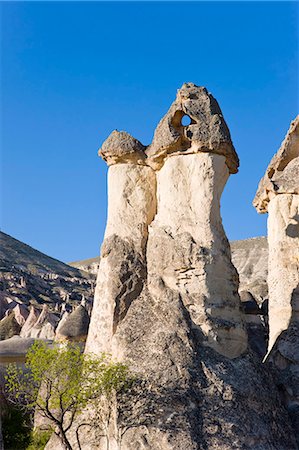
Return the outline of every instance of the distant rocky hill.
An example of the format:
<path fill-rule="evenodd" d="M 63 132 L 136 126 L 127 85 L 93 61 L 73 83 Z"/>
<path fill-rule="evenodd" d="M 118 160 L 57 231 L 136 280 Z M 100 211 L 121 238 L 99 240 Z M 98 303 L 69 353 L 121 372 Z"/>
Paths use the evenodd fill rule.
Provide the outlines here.
<path fill-rule="evenodd" d="M 96 275 L 98 271 L 100 260 L 100 256 L 92 258 L 91 258 L 79 261 L 71 262 L 68 264 L 71 266 L 78 269 L 79 270 L 85 271 Z"/>
<path fill-rule="evenodd" d="M 258 302 L 267 298 L 268 292 L 267 282 L 268 268 L 268 245 L 266 237 L 256 237 L 251 239 L 230 241 L 232 256 L 232 261 L 238 271 L 240 279 L 240 290 L 251 292 L 254 295 Z"/>
<path fill-rule="evenodd" d="M 49 339 L 53 338 L 55 330 L 63 314 L 70 313 L 82 303 L 90 309 L 92 304 L 95 279 L 94 275 L 67 265 L 38 251 L 1 231 L 0 239 L 0 340 L 8 339 L 12 336 L 20 333 L 25 337 L 39 337 Z"/>
<path fill-rule="evenodd" d="M 243 240 L 236 240 L 230 242 L 233 263 L 238 271 L 240 279 L 240 290 L 250 291 L 255 296 L 258 301 L 264 300 L 267 296 L 268 293 L 267 282 L 268 248 L 267 237 L 256 237 Z M 100 256 L 88 259 L 69 263 L 72 266 L 80 270 L 96 274 L 98 270 L 100 261 Z"/>

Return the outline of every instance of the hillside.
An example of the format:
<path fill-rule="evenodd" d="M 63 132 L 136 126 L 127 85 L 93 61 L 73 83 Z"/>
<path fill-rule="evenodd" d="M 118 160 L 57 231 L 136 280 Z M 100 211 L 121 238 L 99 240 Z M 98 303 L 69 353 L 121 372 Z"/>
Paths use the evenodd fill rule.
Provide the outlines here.
<path fill-rule="evenodd" d="M 73 276 L 78 277 L 87 276 L 79 271 L 72 267 L 37 250 L 22 242 L 3 232 L 0 232 L 0 260 L 2 264 L 8 263 L 19 269 L 25 269 L 32 273 L 58 273 L 62 276 L 72 277 Z"/>
<path fill-rule="evenodd" d="M 232 261 L 238 271 L 240 279 L 240 290 L 250 291 L 254 295 L 258 301 L 267 297 L 268 293 L 267 281 L 268 269 L 268 245 L 266 237 L 256 237 L 251 239 L 230 241 L 232 256 Z"/>
<path fill-rule="evenodd" d="M 45 323 L 50 321 L 54 328 L 64 310 L 71 311 L 83 301 L 92 304 L 95 277 L 89 273 L 81 271 L 62 262 L 50 257 L 2 232 L 0 236 L 1 245 L 0 250 L 0 311 L 1 327 L 0 340 L 7 339 L 17 332 L 22 326 L 29 314 L 30 305 L 35 308 L 36 320 L 43 307 L 44 311 L 43 316 Z"/>

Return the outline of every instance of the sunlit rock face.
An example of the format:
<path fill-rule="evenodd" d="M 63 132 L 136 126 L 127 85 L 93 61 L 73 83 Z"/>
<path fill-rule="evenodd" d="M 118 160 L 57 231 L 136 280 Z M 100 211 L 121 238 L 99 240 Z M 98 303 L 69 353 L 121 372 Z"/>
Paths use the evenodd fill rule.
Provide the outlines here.
<path fill-rule="evenodd" d="M 101 256 L 94 303 L 85 351 L 95 353 L 110 352 L 115 359 L 126 362 L 137 377 L 133 388 L 115 402 L 112 423 L 108 431 L 110 448 L 126 450 L 265 449 L 285 449 L 296 448 L 286 411 L 280 402 L 271 373 L 262 367 L 259 360 L 248 350 L 246 329 L 238 291 L 238 275 L 231 261 L 230 249 L 222 224 L 220 213 L 220 198 L 230 173 L 236 173 L 238 166 L 238 159 L 218 103 L 206 89 L 187 82 L 179 91 L 175 101 L 157 127 L 152 144 L 146 148 L 127 133 L 115 131 L 102 146 L 100 154 L 109 165 L 108 182 L 108 218 Z M 100 437 L 101 433 L 89 428 L 81 437 L 82 449 L 107 449 L 107 437 Z M 181 121 L 185 113 L 189 116 L 190 125 L 184 126 Z M 60 448 L 53 439 L 46 448 Z"/>
<path fill-rule="evenodd" d="M 269 334 L 268 359 L 275 364 L 279 374 L 279 382 L 283 390 L 283 396 L 292 416 L 297 436 L 299 436 L 299 115 L 292 123 L 288 132 L 279 150 L 270 163 L 260 183 L 254 202 L 256 208 L 260 213 L 268 212 L 268 243 L 269 249 L 268 272 L 269 300 Z"/>
<path fill-rule="evenodd" d="M 292 123 L 284 141 L 279 150 L 270 163 L 259 185 L 257 193 L 253 203 L 257 210 L 262 213 L 268 212 L 268 237 L 269 253 L 268 266 L 269 304 L 269 352 L 280 333 L 288 328 L 291 320 L 298 321 L 298 308 L 297 293 L 299 282 L 299 115 Z"/>
<path fill-rule="evenodd" d="M 157 285 L 164 284 L 161 294 L 168 288 L 180 295 L 194 327 L 202 336 L 204 343 L 226 356 L 233 358 L 243 353 L 247 347 L 247 337 L 240 310 L 240 303 L 237 291 L 238 277 L 231 260 L 229 245 L 223 229 L 220 213 L 220 198 L 230 172 L 236 172 L 239 162 L 228 129 L 216 100 L 204 89 L 188 82 L 178 92 L 177 97 L 167 114 L 160 122 L 155 132 L 153 143 L 147 148 L 127 133 L 114 131 L 104 143 L 99 153 L 109 165 L 108 184 L 108 216 L 96 291 L 95 305 L 86 349 L 109 351 L 114 347 L 116 353 L 127 352 L 117 340 L 117 326 L 124 317 L 133 300 L 138 298 L 146 285 L 152 295 L 157 289 Z M 181 120 L 185 114 L 190 118 L 190 125 L 183 126 Z M 93 323 L 98 324 L 101 319 L 104 328 L 93 327 Z"/>

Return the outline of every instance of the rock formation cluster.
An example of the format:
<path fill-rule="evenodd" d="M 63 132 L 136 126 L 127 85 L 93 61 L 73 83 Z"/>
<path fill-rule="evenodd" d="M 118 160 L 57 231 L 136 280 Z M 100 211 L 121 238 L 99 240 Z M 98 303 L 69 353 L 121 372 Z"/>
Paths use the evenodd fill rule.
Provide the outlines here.
<path fill-rule="evenodd" d="M 120 445 L 115 436 L 114 430 L 123 429 L 121 445 L 122 450 L 148 449 L 152 450 L 233 449 L 297 449 L 293 432 L 270 370 L 261 365 L 260 360 L 249 346 L 244 312 L 238 292 L 238 274 L 231 261 L 230 247 L 223 229 L 220 213 L 220 198 L 229 175 L 237 172 L 239 161 L 231 140 L 229 131 L 217 102 L 206 89 L 187 82 L 178 92 L 176 99 L 158 125 L 151 145 L 146 147 L 127 133 L 114 131 L 103 144 L 99 153 L 109 166 L 108 179 L 108 217 L 96 287 L 94 306 L 85 351 L 96 353 L 110 352 L 114 358 L 128 363 L 139 381 L 140 389 L 128 394 L 124 406 L 121 401 L 116 405 L 115 422 L 109 433 L 111 449 L 119 449 Z M 107 442 L 96 435 L 93 445 L 90 431 L 88 442 L 82 448 L 103 449 Z M 246 297 L 244 302 L 251 312 L 257 312 L 258 305 Z M 190 125 L 183 125 L 183 116 L 188 116 Z"/>
<path fill-rule="evenodd" d="M 20 362 L 34 340 L 86 343 L 85 351 L 99 355 L 103 352 L 111 354 L 114 360 L 125 362 L 134 374 L 134 382 L 129 390 L 113 399 L 110 425 L 102 429 L 92 408 L 87 408 L 82 415 L 84 426 L 80 427 L 81 450 L 133 450 L 296 450 L 299 446 L 299 146 L 299 116 L 293 123 L 280 149 L 271 162 L 259 186 L 254 202 L 257 212 L 268 213 L 268 238 L 257 238 L 229 243 L 222 225 L 220 210 L 221 196 L 229 175 L 238 172 L 239 160 L 217 100 L 204 88 L 187 82 L 179 89 L 175 100 L 156 128 L 152 143 L 147 147 L 126 132 L 113 131 L 102 145 L 99 154 L 108 164 L 108 217 L 100 258 L 73 263 L 74 269 L 40 254 L 38 260 L 33 249 L 1 233 L 4 238 L 0 306 L 0 354 L 4 362 L 0 368 L 13 357 Z M 45 450 L 61 450 L 61 444 L 53 434 Z M 97 274 L 94 305 L 91 313 L 94 277 L 77 269 Z M 69 429 L 69 438 L 77 449 L 75 429 Z M 13 253 L 15 260 L 12 266 L 10 259 Z"/>
<path fill-rule="evenodd" d="M 47 256 L 4 233 L 0 232 L 1 245 L 0 250 L 1 267 L 0 290 L 0 341 L 9 339 L 18 334 L 23 338 L 56 339 L 56 330 L 61 321 L 62 317 L 66 318 L 71 312 L 83 307 L 86 314 L 90 315 L 93 298 L 95 279 L 94 275 L 79 270 Z M 81 339 L 78 334 L 74 339 Z M 81 333 L 80 327 L 76 330 Z M 84 331 L 86 337 L 87 331 Z"/>

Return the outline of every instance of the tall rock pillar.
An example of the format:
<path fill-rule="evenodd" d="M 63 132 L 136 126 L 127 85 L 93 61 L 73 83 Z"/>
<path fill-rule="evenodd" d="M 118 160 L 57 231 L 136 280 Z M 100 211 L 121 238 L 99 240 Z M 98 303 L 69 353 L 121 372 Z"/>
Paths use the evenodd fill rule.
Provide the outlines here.
<path fill-rule="evenodd" d="M 157 170 L 157 191 L 158 205 L 157 214 L 150 228 L 149 240 L 147 248 L 148 272 L 148 284 L 153 296 L 163 295 L 164 285 L 179 294 L 186 311 L 190 316 L 194 329 L 201 335 L 203 344 L 212 347 L 218 352 L 231 358 L 239 356 L 247 349 L 247 337 L 240 308 L 240 302 L 238 294 L 238 275 L 231 261 L 230 247 L 223 229 L 220 213 L 220 197 L 230 174 L 237 172 L 239 162 L 231 140 L 230 135 L 217 102 L 205 89 L 187 83 L 179 91 L 176 100 L 157 127 L 152 145 L 147 149 L 148 163 Z M 154 292 L 162 285 L 160 294 Z M 191 122 L 184 127 L 185 120 Z"/>
<path fill-rule="evenodd" d="M 260 183 L 253 203 L 259 213 L 268 213 L 268 233 L 269 255 L 268 269 L 269 301 L 269 334 L 268 359 L 274 363 L 279 372 L 279 383 L 283 387 L 285 400 L 288 407 L 293 416 L 298 436 L 299 436 L 299 115 L 291 124 L 290 128 L 279 150 L 270 163 Z"/>
<path fill-rule="evenodd" d="M 112 353 L 113 336 L 119 324 L 124 318 L 132 302 L 140 296 L 146 279 L 146 269 L 145 252 L 149 226 L 156 212 L 156 182 L 154 170 L 145 165 L 145 154 L 143 145 L 127 133 L 114 131 L 106 141 L 101 150 L 100 154 L 110 167 L 108 171 L 108 215 L 97 280 L 93 310 L 86 346 L 86 350 L 94 353 L 107 352 Z M 118 354 L 119 349 L 114 347 L 113 355 Z"/>

